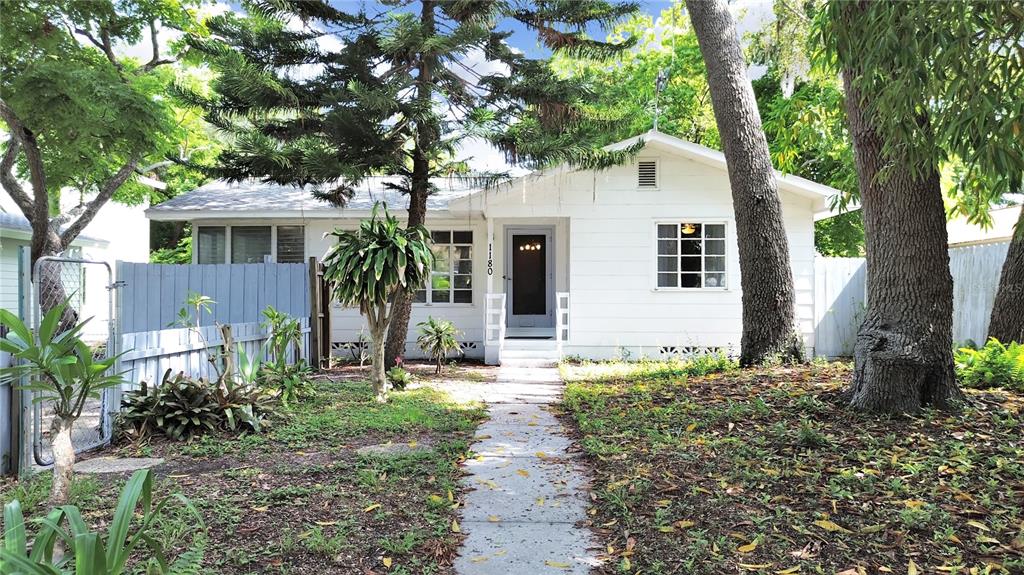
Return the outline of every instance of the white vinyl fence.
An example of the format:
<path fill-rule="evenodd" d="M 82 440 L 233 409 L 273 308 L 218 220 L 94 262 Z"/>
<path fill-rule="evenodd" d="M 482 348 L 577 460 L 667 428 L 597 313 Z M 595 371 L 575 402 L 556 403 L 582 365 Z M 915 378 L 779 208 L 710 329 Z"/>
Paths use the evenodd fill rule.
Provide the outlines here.
<path fill-rule="evenodd" d="M 852 356 L 857 331 L 863 318 L 866 305 L 866 266 L 864 258 L 830 258 L 818 257 L 815 263 L 815 354 L 824 357 Z M 954 290 L 953 341 L 958 344 L 970 340 L 980 344 L 984 342 L 1002 268 L 1009 246 L 1008 242 L 995 243 L 949 249 L 950 267 Z"/>
<path fill-rule="evenodd" d="M 261 313 L 269 305 L 294 317 L 309 317 L 310 311 L 309 264 L 262 263 L 258 264 L 154 264 L 117 262 L 117 271 L 120 332 L 125 333 L 163 330 L 175 321 L 190 292 L 198 293 L 212 298 L 216 303 L 211 306 L 211 313 L 202 313 L 201 325 L 255 322 L 262 321 Z"/>
<path fill-rule="evenodd" d="M 120 369 L 133 388 L 144 382 L 151 384 L 159 384 L 165 372 L 169 369 L 175 374 L 181 372 L 194 378 L 216 379 L 217 373 L 209 359 L 209 348 L 215 348 L 224 342 L 218 326 L 204 326 L 197 329 L 168 329 L 144 332 L 126 333 L 121 336 L 123 355 L 120 360 Z M 246 323 L 232 324 L 232 336 L 236 345 L 236 365 L 238 365 L 238 352 L 244 352 L 251 361 L 258 356 L 268 335 L 257 322 Z M 308 361 L 309 343 L 309 318 L 299 318 L 303 339 L 299 357 Z"/>

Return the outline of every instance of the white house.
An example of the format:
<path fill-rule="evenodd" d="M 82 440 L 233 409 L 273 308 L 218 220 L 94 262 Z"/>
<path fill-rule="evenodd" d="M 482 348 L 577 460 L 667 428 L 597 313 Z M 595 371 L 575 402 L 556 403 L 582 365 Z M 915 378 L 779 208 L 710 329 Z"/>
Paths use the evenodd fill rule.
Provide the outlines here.
<path fill-rule="evenodd" d="M 437 259 L 430 287 L 418 292 L 411 325 L 432 316 L 450 319 L 459 327 L 465 354 L 500 363 L 501 357 L 530 357 L 561 353 L 592 358 L 674 356 L 696 350 L 724 348 L 738 350 L 741 333 L 741 294 L 732 200 L 723 154 L 655 131 L 640 136 L 646 145 L 633 163 L 598 172 L 558 168 L 531 174 L 491 188 L 477 189 L 458 179 L 438 180 L 438 191 L 428 201 L 427 226 L 432 232 Z M 395 215 L 404 216 L 407 200 L 384 186 L 388 178 L 369 178 L 343 210 L 313 200 L 308 190 L 263 183 L 211 183 L 147 210 L 151 220 L 191 220 L 197 264 L 264 261 L 293 262 L 324 254 L 330 246 L 326 233 L 337 227 L 352 228 L 369 215 L 374 201 L 385 201 Z M 814 215 L 825 213 L 834 189 L 798 177 L 777 174 L 797 293 L 797 317 L 808 349 L 814 346 Z M 363 323 L 357 310 L 336 308 L 332 312 L 332 342 L 337 349 L 358 340 Z M 407 353 L 416 356 L 414 327 L 409 334 Z M 636 138 L 613 145 L 622 148 L 636 142 Z"/>

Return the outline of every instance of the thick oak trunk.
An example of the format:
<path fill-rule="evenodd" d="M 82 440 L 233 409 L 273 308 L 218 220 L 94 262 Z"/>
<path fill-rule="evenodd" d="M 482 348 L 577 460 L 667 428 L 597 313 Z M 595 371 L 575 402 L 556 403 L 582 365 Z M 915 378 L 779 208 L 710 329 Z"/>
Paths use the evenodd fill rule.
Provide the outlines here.
<path fill-rule="evenodd" d="M 870 94 L 864 94 L 853 84 L 857 71 L 845 68 L 843 75 L 846 93 L 846 103 L 860 186 L 867 268 L 867 311 L 855 343 L 855 369 L 850 402 L 852 407 L 868 411 L 894 414 L 918 411 L 923 405 L 951 409 L 962 396 L 955 381 L 952 353 L 952 280 L 949 267 L 945 213 L 937 168 L 917 176 L 905 165 L 884 156 L 882 139 L 869 116 Z"/>
<path fill-rule="evenodd" d="M 743 365 L 759 364 L 774 356 L 802 358 L 802 345 L 794 323 L 794 287 L 782 209 L 768 147 L 734 23 L 724 0 L 687 0 L 687 7 L 707 69 L 709 87 L 716 121 L 722 141 L 732 192 L 739 251 L 742 293 L 743 325 L 740 360 Z"/>
<path fill-rule="evenodd" d="M 989 324 L 988 337 L 995 338 L 1004 343 L 1012 341 L 1024 343 L 1024 205 L 1021 211 L 1000 276 L 999 285 Z"/>

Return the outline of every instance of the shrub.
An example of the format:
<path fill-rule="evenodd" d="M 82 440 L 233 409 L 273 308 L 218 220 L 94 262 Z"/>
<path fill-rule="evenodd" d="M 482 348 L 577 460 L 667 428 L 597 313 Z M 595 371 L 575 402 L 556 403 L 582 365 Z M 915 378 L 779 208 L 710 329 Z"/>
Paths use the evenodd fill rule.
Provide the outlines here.
<path fill-rule="evenodd" d="M 399 365 L 397 365 L 389 369 L 387 373 L 388 379 L 393 389 L 398 390 L 404 390 L 412 380 L 412 374 Z"/>
<path fill-rule="evenodd" d="M 447 320 L 438 320 L 432 317 L 428 317 L 427 321 L 419 323 L 420 333 L 417 343 L 422 351 L 436 363 L 435 373 L 441 373 L 444 362 L 449 354 L 460 349 L 456 339 L 458 332 L 452 322 Z"/>
<path fill-rule="evenodd" d="M 297 355 L 301 345 L 302 333 L 299 321 L 285 313 L 278 311 L 270 305 L 262 312 L 266 320 L 261 326 L 269 332 L 264 351 L 267 360 L 260 365 L 255 378 L 261 387 L 279 396 L 285 406 L 311 391 L 312 387 L 307 379 L 313 370 Z M 289 363 L 289 350 L 294 361 Z"/>
<path fill-rule="evenodd" d="M 954 357 L 958 379 L 964 387 L 980 389 L 1003 387 L 1024 393 L 1024 345 L 1015 342 L 1005 345 L 992 337 L 980 350 L 964 347 L 955 352 Z"/>
<path fill-rule="evenodd" d="M 126 393 L 122 403 L 122 411 L 119 417 L 121 432 L 127 435 L 143 439 L 157 432 L 171 439 L 189 441 L 206 432 L 221 428 L 231 431 L 261 431 L 262 421 L 272 410 L 270 395 L 253 385 L 226 380 L 219 385 L 201 378 L 194 379 L 179 373 L 172 378 L 170 369 L 166 371 L 160 384 L 151 387 L 144 383 L 140 389 Z"/>
<path fill-rule="evenodd" d="M 177 499 L 194 515 L 197 525 L 202 526 L 202 517 L 184 497 L 179 495 L 166 498 L 154 503 L 152 491 L 153 475 L 150 470 L 141 470 L 134 473 L 122 490 L 113 518 L 105 535 L 89 530 L 78 508 L 74 506 L 62 506 L 49 513 L 46 518 L 38 521 L 40 527 L 30 547 L 24 518 L 19 501 L 15 500 L 4 506 L 4 540 L 0 550 L 0 573 L 74 573 L 78 575 L 120 575 L 127 572 L 137 572 L 135 567 L 128 567 L 129 561 L 141 563 L 146 573 L 175 573 L 198 572 L 202 562 L 202 540 L 196 539 L 192 547 L 170 562 L 163 545 L 154 538 L 154 525 L 163 515 L 165 509 L 172 499 Z M 55 553 L 55 547 L 68 543 L 65 553 Z M 133 532 L 132 523 L 138 517 L 139 523 Z M 145 554 L 136 552 L 145 548 Z"/>
<path fill-rule="evenodd" d="M 211 386 L 203 380 L 194 380 L 181 373 L 171 378 L 171 369 L 167 369 L 159 385 L 149 386 L 143 381 L 140 389 L 128 392 L 124 395 L 120 417 L 122 429 L 142 439 L 156 432 L 175 440 L 189 440 L 207 431 L 215 429 L 220 425 L 221 417 L 219 406 L 212 393 Z"/>

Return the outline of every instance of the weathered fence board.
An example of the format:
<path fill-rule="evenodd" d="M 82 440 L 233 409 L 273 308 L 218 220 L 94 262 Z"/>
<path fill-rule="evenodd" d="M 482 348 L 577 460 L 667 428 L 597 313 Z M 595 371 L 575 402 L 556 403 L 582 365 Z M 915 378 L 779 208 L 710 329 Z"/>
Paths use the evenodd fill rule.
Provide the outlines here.
<path fill-rule="evenodd" d="M 165 371 L 171 369 L 173 373 L 183 372 L 192 377 L 198 378 L 217 379 L 218 373 L 209 360 L 209 350 L 223 344 L 222 334 L 217 326 L 203 326 L 199 328 L 184 328 L 128 333 L 121 335 L 121 342 L 123 354 L 120 359 L 120 370 L 133 387 L 144 381 L 151 384 L 159 383 Z M 238 365 L 238 352 L 243 351 L 251 359 L 259 358 L 267 335 L 258 322 L 232 324 L 232 336 L 236 345 L 236 365 Z M 298 356 L 309 362 L 309 319 L 304 317 L 299 320 L 303 335 L 302 344 Z"/>
<path fill-rule="evenodd" d="M 950 268 L 953 279 L 954 295 L 953 336 L 954 342 L 961 343 L 971 340 L 979 344 L 985 343 L 987 337 L 988 327 L 1003 264 L 1005 261 L 1009 245 L 1008 241 L 997 243 L 950 249 Z"/>
<path fill-rule="evenodd" d="M 864 258 L 828 258 L 820 257 L 815 259 L 815 354 L 824 357 L 840 357 L 852 355 L 857 331 L 865 310 L 866 266 Z"/>
<path fill-rule="evenodd" d="M 815 270 L 815 355 L 827 357 L 852 356 L 856 333 L 862 320 L 866 303 L 866 266 L 864 258 L 817 258 Z M 980 344 L 984 342 L 1003 264 L 1008 250 L 1008 242 L 995 243 L 949 249 L 950 269 L 954 287 L 953 342 L 959 344 L 970 340 Z"/>
<path fill-rule="evenodd" d="M 309 276 L 307 264 L 201 264 L 179 265 L 117 262 L 117 277 L 121 286 L 118 291 L 120 331 L 124 333 L 163 330 L 175 321 L 179 309 L 183 307 L 190 291 L 211 297 L 217 303 L 212 306 L 211 314 L 203 314 L 200 325 L 212 325 L 216 322 L 233 324 L 262 321 L 261 312 L 268 304 L 294 317 L 309 317 Z"/>

